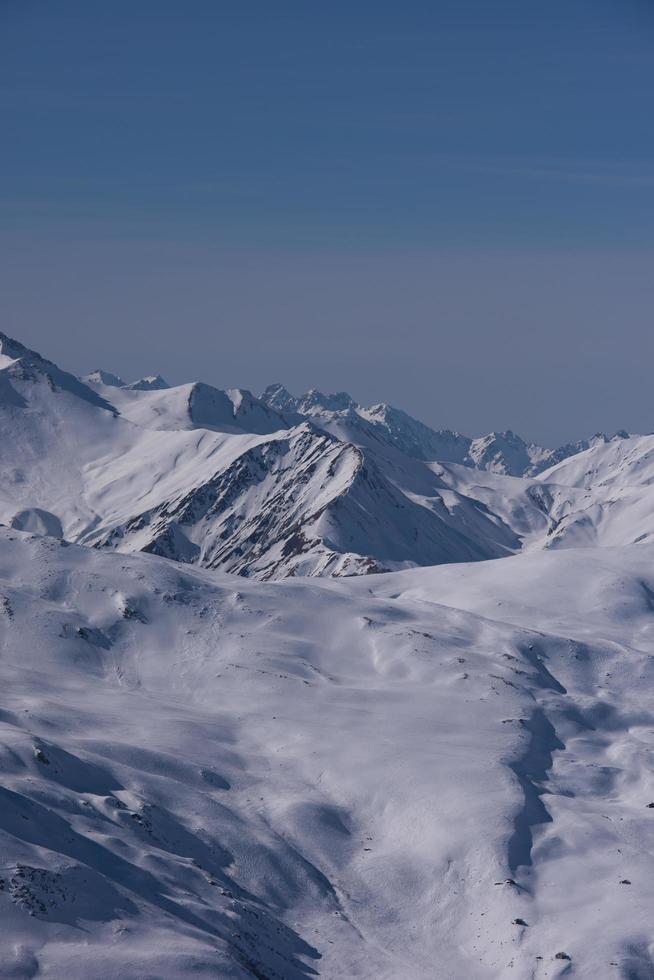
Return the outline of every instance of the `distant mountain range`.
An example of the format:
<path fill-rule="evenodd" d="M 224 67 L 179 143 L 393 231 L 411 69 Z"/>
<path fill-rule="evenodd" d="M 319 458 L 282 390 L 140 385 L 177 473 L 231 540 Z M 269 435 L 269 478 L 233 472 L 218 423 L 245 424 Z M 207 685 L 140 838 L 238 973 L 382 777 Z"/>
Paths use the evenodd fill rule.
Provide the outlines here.
<path fill-rule="evenodd" d="M 352 575 L 426 565 L 496 558 L 525 549 L 642 541 L 654 534 L 654 438 L 618 432 L 550 450 L 527 442 L 509 430 L 472 439 L 449 430 L 435 430 L 389 404 L 361 407 L 346 393 L 324 394 L 314 389 L 297 398 L 279 383 L 269 386 L 259 398 L 244 389 L 220 390 L 200 382 L 171 387 L 158 375 L 127 384 L 114 374 L 98 369 L 80 380 L 9 337 L 0 334 L 0 434 L 3 441 L 0 521 L 15 527 L 61 536 L 71 541 L 122 551 L 141 551 L 263 579 L 300 575 Z"/>

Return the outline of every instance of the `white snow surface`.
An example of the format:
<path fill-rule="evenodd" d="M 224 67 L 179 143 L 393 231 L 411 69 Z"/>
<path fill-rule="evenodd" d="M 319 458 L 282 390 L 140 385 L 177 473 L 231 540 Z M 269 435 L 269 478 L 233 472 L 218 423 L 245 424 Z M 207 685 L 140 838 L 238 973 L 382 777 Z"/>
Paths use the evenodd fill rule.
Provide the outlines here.
<path fill-rule="evenodd" d="M 206 977 L 442 978 L 651 977 L 654 966 L 651 915 L 654 899 L 654 707 L 654 546 L 564 551 L 364 577 L 255 583 L 220 573 L 189 569 L 155 556 L 119 556 L 12 529 L 0 529 L 0 675 L 2 679 L 1 950 L 2 975 L 81 978 Z"/>

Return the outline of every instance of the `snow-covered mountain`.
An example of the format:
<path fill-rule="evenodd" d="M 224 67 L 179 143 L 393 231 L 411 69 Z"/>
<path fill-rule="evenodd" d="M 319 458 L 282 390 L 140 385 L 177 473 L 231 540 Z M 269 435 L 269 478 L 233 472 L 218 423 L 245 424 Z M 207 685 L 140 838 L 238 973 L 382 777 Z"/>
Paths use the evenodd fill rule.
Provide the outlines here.
<path fill-rule="evenodd" d="M 109 386 L 94 378 L 87 385 L 60 372 L 37 354 L 3 341 L 3 349 L 20 355 L 6 360 L 0 434 L 8 447 L 2 461 L 3 486 L 0 496 L 0 520 L 17 527 L 54 527 L 67 539 L 126 551 L 142 550 L 264 578 L 296 574 L 347 574 L 502 555 L 520 546 L 517 535 L 487 514 L 477 501 L 465 498 L 443 486 L 428 468 L 405 456 L 406 466 L 331 433 L 302 417 L 295 423 L 242 389 L 223 392 L 201 384 L 151 390 Z"/>
<path fill-rule="evenodd" d="M 346 394 L 294 396 L 274 385 L 260 399 L 244 389 L 134 383 L 99 370 L 81 380 L 0 334 L 0 848 L 0 977 L 151 978 L 430 980 L 547 980 L 572 976 L 646 980 L 654 976 L 651 910 L 654 905 L 654 780 L 652 776 L 654 659 L 654 437 L 620 434 L 545 451 L 508 432 L 475 439 L 430 428 L 391 406 L 360 407 Z"/>
<path fill-rule="evenodd" d="M 601 437 L 556 451 L 541 450 L 509 432 L 473 440 L 448 430 L 436 431 L 387 404 L 362 409 L 346 394 L 324 395 L 314 390 L 297 399 L 280 386 L 271 386 L 260 400 L 244 389 L 219 390 L 201 382 L 176 386 L 121 384 L 118 376 L 96 371 L 81 381 L 11 339 L 3 337 L 0 370 L 0 434 L 5 448 L 0 463 L 0 520 L 18 528 L 58 534 L 72 541 L 124 551 L 144 551 L 258 578 L 276 578 L 292 575 L 346 575 L 500 557 L 520 550 L 583 543 L 624 544 L 651 534 L 649 485 L 640 478 L 648 437 Z M 620 500 L 603 477 L 586 487 L 578 472 L 588 458 L 604 458 L 629 460 L 628 465 L 615 465 Z M 527 471 L 527 477 L 506 476 L 514 471 Z"/>

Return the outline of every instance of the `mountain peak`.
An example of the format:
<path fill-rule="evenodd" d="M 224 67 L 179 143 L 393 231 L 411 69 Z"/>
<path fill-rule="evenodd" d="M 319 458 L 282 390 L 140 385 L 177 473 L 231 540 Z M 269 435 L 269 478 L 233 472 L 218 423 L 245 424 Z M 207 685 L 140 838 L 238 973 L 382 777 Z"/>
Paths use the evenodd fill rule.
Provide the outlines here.
<path fill-rule="evenodd" d="M 114 412 L 113 407 L 90 387 L 73 375 L 63 370 L 37 352 L 28 348 L 18 341 L 0 332 L 0 366 L 10 371 L 13 379 L 22 382 L 33 382 L 44 378 L 54 390 L 65 391 L 97 407 Z"/>
<path fill-rule="evenodd" d="M 337 412 L 357 409 L 357 404 L 351 396 L 346 392 L 342 391 L 334 393 L 325 394 L 316 389 L 310 389 L 300 398 L 298 406 L 298 410 L 303 413 L 310 414 L 315 411 L 323 411 Z"/>
<path fill-rule="evenodd" d="M 274 383 L 267 386 L 261 395 L 261 401 L 268 405 L 269 407 L 282 412 L 293 412 L 297 410 L 298 400 L 285 386 L 280 383 Z"/>
<path fill-rule="evenodd" d="M 266 388 L 261 396 L 261 400 L 274 409 L 281 412 L 298 412 L 305 415 L 309 415 L 324 412 L 339 412 L 356 410 L 357 404 L 348 393 L 342 391 L 334 393 L 326 394 L 314 388 L 310 389 L 299 397 L 294 396 L 285 386 L 279 383 L 273 383 Z"/>
<path fill-rule="evenodd" d="M 132 390 L 148 391 L 157 390 L 164 390 L 170 388 L 170 385 L 165 381 L 161 375 L 157 374 L 143 377 L 129 384 L 124 385 L 125 389 Z"/>
<path fill-rule="evenodd" d="M 110 372 L 101 369 L 97 369 L 86 375 L 81 378 L 83 383 L 92 384 L 101 384 L 110 387 L 125 387 L 125 382 L 118 376 Z"/>
<path fill-rule="evenodd" d="M 473 440 L 470 446 L 469 458 L 473 465 L 479 468 L 502 474 L 517 476 L 528 472 L 541 457 L 545 451 L 540 447 L 528 444 L 511 430 L 507 430 L 500 432 L 492 432 L 485 436 Z"/>

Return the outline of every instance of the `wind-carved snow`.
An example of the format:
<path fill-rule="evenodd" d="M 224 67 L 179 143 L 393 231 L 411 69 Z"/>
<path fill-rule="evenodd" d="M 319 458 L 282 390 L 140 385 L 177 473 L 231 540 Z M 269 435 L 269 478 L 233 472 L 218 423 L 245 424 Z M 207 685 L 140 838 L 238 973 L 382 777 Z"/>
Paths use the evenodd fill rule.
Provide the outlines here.
<path fill-rule="evenodd" d="M 654 590 L 652 547 L 558 552 L 345 580 L 309 579 L 260 584 L 212 572 L 193 571 L 156 557 L 116 555 L 4 528 L 0 533 L 0 674 L 5 694 L 2 710 L 2 962 L 5 975 L 90 976 L 157 976 L 245 977 L 482 978 L 581 976 L 649 977 L 654 967 L 649 921 L 654 892 L 654 781 L 652 777 Z"/>

